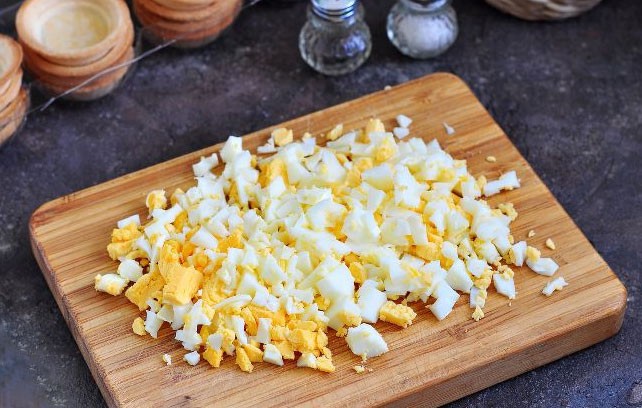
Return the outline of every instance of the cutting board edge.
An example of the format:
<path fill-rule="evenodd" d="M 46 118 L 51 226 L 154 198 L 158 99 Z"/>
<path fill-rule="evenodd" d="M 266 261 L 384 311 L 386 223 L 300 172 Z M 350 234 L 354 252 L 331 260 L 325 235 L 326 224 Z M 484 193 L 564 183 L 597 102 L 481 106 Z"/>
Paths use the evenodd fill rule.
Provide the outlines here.
<path fill-rule="evenodd" d="M 94 380 L 98 386 L 101 393 L 106 402 L 109 407 L 117 407 L 118 405 L 115 399 L 116 394 L 111 390 L 104 374 L 99 371 L 101 366 L 96 360 L 83 340 L 83 338 L 74 325 L 75 319 L 70 315 L 71 306 L 66 304 L 66 297 L 63 292 L 59 287 L 57 282 L 54 278 L 53 269 L 44 255 L 45 253 L 37 238 L 30 222 L 29 226 L 30 244 L 36 261 L 39 266 L 49 288 L 71 334 L 79 348 L 86 364 L 90 371 Z"/>

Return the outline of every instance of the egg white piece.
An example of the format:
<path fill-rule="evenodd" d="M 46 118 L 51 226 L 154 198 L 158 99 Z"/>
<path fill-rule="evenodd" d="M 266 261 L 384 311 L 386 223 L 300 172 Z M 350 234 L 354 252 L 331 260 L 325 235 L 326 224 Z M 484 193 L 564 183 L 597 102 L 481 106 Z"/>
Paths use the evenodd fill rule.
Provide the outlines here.
<path fill-rule="evenodd" d="M 146 313 L 145 330 L 149 333 L 151 337 L 156 338 L 158 337 L 158 332 L 163 323 L 162 319 L 158 318 L 156 313 L 152 311 L 148 310 Z"/>
<path fill-rule="evenodd" d="M 515 285 L 514 283 L 514 279 L 510 278 L 511 279 L 506 279 L 502 274 L 494 273 L 493 276 L 493 283 L 495 288 L 497 292 L 505 296 L 510 299 L 514 299 L 516 295 Z"/>
<path fill-rule="evenodd" d="M 446 281 L 451 288 L 455 290 L 461 291 L 465 293 L 469 293 L 473 283 L 472 279 L 468 275 L 464 262 L 458 259 L 457 259 L 448 271 L 446 278 Z"/>
<path fill-rule="evenodd" d="M 95 290 L 103 292 L 108 293 L 112 295 L 117 295 L 123 292 L 129 280 L 117 274 L 110 274 L 100 275 L 100 274 L 95 277 Z"/>
<path fill-rule="evenodd" d="M 378 320 L 380 308 L 387 302 L 387 297 L 385 293 L 378 290 L 375 286 L 364 283 L 358 291 L 358 305 L 360 310 L 360 314 L 364 322 L 371 323 L 376 323 Z M 376 284 L 374 281 L 368 281 Z"/>
<path fill-rule="evenodd" d="M 184 355 L 183 359 L 190 365 L 194 366 L 198 364 L 200 360 L 200 355 L 197 351 L 193 351 L 190 353 L 188 353 Z"/>
<path fill-rule="evenodd" d="M 525 264 L 535 272 L 541 275 L 548 276 L 552 276 L 559 269 L 559 265 L 551 258 L 540 258 L 535 261 L 527 259 Z"/>
<path fill-rule="evenodd" d="M 131 216 L 118 221 L 116 226 L 120 229 L 124 228 L 133 223 L 137 227 L 141 226 L 140 217 L 138 214 L 135 214 Z"/>
<path fill-rule="evenodd" d="M 388 346 L 379 332 L 369 324 L 363 323 L 356 327 L 349 328 L 346 340 L 350 349 L 355 355 L 364 356 L 367 358 L 379 356 L 387 352 L 388 350 Z"/>
<path fill-rule="evenodd" d="M 489 197 L 498 193 L 503 190 L 510 190 L 521 187 L 515 171 L 511 171 L 502 175 L 499 179 L 494 181 L 490 181 L 485 184 L 483 188 L 483 192 L 486 197 Z"/>
<path fill-rule="evenodd" d="M 520 241 L 516 243 L 510 248 L 514 257 L 514 265 L 522 267 L 526 258 L 527 243 L 524 241 Z"/>
<path fill-rule="evenodd" d="M 397 116 L 396 115 L 396 120 L 399 126 L 403 128 L 407 128 L 412 124 L 413 120 L 405 115 L 401 114 Z"/>
<path fill-rule="evenodd" d="M 284 366 L 283 358 L 281 352 L 272 344 L 265 344 L 264 349 L 263 357 L 263 361 L 269 363 L 280 366 Z"/>
<path fill-rule="evenodd" d="M 409 129 L 408 129 L 404 127 L 396 127 L 393 129 L 393 133 L 398 139 L 402 139 L 408 136 L 410 132 Z"/>
<path fill-rule="evenodd" d="M 551 281 L 546 284 L 542 291 L 542 294 L 546 295 L 547 297 L 551 296 L 554 292 L 555 291 L 561 291 L 564 287 L 568 285 L 568 284 L 563 277 L 557 277 Z"/>
<path fill-rule="evenodd" d="M 303 367 L 315 369 L 317 368 L 317 363 L 316 358 L 313 353 L 307 352 L 303 352 L 297 361 L 297 367 Z"/>
<path fill-rule="evenodd" d="M 120 263 L 118 267 L 117 272 L 120 276 L 129 281 L 136 282 L 141 276 L 142 278 L 143 268 L 139 264 L 139 263 L 131 259 L 127 259 Z"/>

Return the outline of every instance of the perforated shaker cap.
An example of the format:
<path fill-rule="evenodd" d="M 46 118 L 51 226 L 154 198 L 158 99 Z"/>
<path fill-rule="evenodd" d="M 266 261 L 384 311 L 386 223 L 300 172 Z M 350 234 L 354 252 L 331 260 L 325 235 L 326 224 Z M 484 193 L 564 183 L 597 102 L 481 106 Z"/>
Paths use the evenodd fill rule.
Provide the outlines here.
<path fill-rule="evenodd" d="M 341 19 L 352 16 L 355 12 L 358 0 L 312 0 L 312 6 L 315 13 L 323 17 L 334 19 Z"/>

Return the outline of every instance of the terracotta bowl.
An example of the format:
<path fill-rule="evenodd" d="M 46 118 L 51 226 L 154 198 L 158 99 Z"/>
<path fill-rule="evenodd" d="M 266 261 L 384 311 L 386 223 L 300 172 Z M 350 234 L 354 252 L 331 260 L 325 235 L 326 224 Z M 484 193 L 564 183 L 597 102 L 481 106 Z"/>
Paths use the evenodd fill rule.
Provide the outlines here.
<path fill-rule="evenodd" d="M 221 33 L 225 29 L 231 25 L 234 21 L 241 9 L 242 0 L 224 0 L 218 3 L 220 7 L 213 17 L 202 21 L 182 23 L 161 18 L 149 12 L 141 3 L 142 0 L 134 0 L 134 9 L 137 16 L 144 28 L 144 34 L 151 42 L 160 43 L 170 40 L 175 40 L 174 46 L 181 48 L 196 48 L 207 44 L 215 40 Z"/>
<path fill-rule="evenodd" d="M 15 72 L 13 77 L 9 80 L 7 89 L 0 94 L 0 113 L 12 103 L 17 97 L 21 89 L 23 73 L 21 69 Z"/>
<path fill-rule="evenodd" d="M 104 70 L 117 63 L 126 53 L 129 48 L 131 48 L 134 41 L 134 32 L 133 23 L 130 21 L 126 23 L 126 32 L 123 33 L 123 39 L 118 41 L 116 45 L 103 57 L 87 65 L 81 66 L 66 66 L 53 63 L 45 59 L 25 45 L 24 46 L 25 64 L 30 71 L 38 76 L 42 75 L 69 78 L 86 78 Z"/>
<path fill-rule="evenodd" d="M 0 35 L 0 92 L 3 93 L 9 88 L 11 81 L 21 66 L 23 58 L 23 51 L 19 44 L 11 38 L 4 35 Z"/>
<path fill-rule="evenodd" d="M 127 22 L 131 21 L 128 8 L 124 1 L 120 0 L 26 0 L 21 6 L 16 16 L 16 27 L 20 40 L 28 47 L 49 61 L 60 65 L 73 66 L 80 66 L 89 64 L 105 56 L 127 29 Z"/>
<path fill-rule="evenodd" d="M 120 85 L 126 75 L 131 69 L 133 65 L 126 65 L 96 79 L 90 83 L 68 94 L 63 96 L 64 99 L 76 101 L 89 101 L 101 98 L 112 92 L 116 87 Z M 62 85 L 50 82 L 52 78 L 42 78 L 37 83 L 43 91 L 57 97 L 73 87 Z M 135 56 L 134 48 L 130 47 L 121 62 L 130 62 Z"/>
<path fill-rule="evenodd" d="M 7 142 L 10 138 L 20 127 L 24 121 L 25 116 L 30 104 L 29 99 L 29 92 L 23 88 L 19 92 L 18 96 L 14 101 L 13 106 L 7 107 L 13 109 L 12 114 L 7 116 L 8 117 L 0 122 L 0 146 Z"/>

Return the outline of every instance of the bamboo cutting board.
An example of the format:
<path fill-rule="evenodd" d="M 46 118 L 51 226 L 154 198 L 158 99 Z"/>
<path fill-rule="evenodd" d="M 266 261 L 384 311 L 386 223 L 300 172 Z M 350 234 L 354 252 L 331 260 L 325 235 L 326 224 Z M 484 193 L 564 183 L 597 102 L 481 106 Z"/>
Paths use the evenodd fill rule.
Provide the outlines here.
<path fill-rule="evenodd" d="M 400 406 L 432 406 L 449 402 L 584 348 L 616 334 L 622 323 L 627 291 L 461 79 L 449 74 L 435 74 L 281 124 L 294 130 L 296 134 L 326 132 L 339 122 L 348 128 L 361 127 L 370 117 L 381 117 L 389 129 L 400 112 L 414 119 L 410 135 L 437 139 L 454 157 L 468 160 L 472 174 L 495 178 L 505 171 L 516 170 L 523 187 L 491 198 L 490 203 L 513 202 L 520 215 L 511 227 L 516 240 L 522 240 L 532 228 L 538 233 L 528 241 L 542 250 L 544 256 L 552 256 L 561 266 L 556 276 L 563 276 L 570 285 L 548 299 L 540 293 L 548 279 L 523 268 L 516 268 L 517 298 L 511 302 L 490 289 L 484 320 L 473 322 L 466 295 L 462 295 L 453 313 L 439 323 L 420 301 L 414 305 L 418 315 L 413 326 L 403 330 L 384 322 L 376 323 L 390 347 L 390 353 L 368 361 L 369 373 L 358 374 L 351 368 L 361 360 L 350 353 L 344 340 L 330 335 L 337 372 L 328 374 L 306 369 L 296 369 L 293 360 L 280 367 L 260 362 L 252 374 L 242 373 L 228 356 L 220 369 L 213 369 L 203 360 L 194 368 L 181 361 L 185 352 L 173 338 L 173 332 L 165 325 L 157 340 L 132 334 L 131 323 L 139 311 L 122 296 L 114 297 L 93 290 L 94 275 L 115 270 L 116 264 L 107 257 L 106 245 L 117 220 L 136 212 L 145 216 L 144 198 L 151 189 L 185 187 L 193 183 L 191 166 L 199 157 L 219 150 L 219 144 L 46 203 L 34 213 L 30 225 L 33 251 L 62 312 L 109 406 L 145 407 L 150 406 L 285 406 L 301 404 L 316 406 L 368 406 L 394 402 Z M 244 145 L 253 149 L 266 141 L 272 128 L 246 135 Z M 162 353 L 171 353 L 175 364 L 167 367 L 161 360 Z M 557 243 L 557 251 L 548 250 L 543 243 L 549 236 Z M 444 121 L 456 129 L 456 134 L 448 136 L 444 130 Z M 497 156 L 497 163 L 485 162 L 487 155 Z"/>

